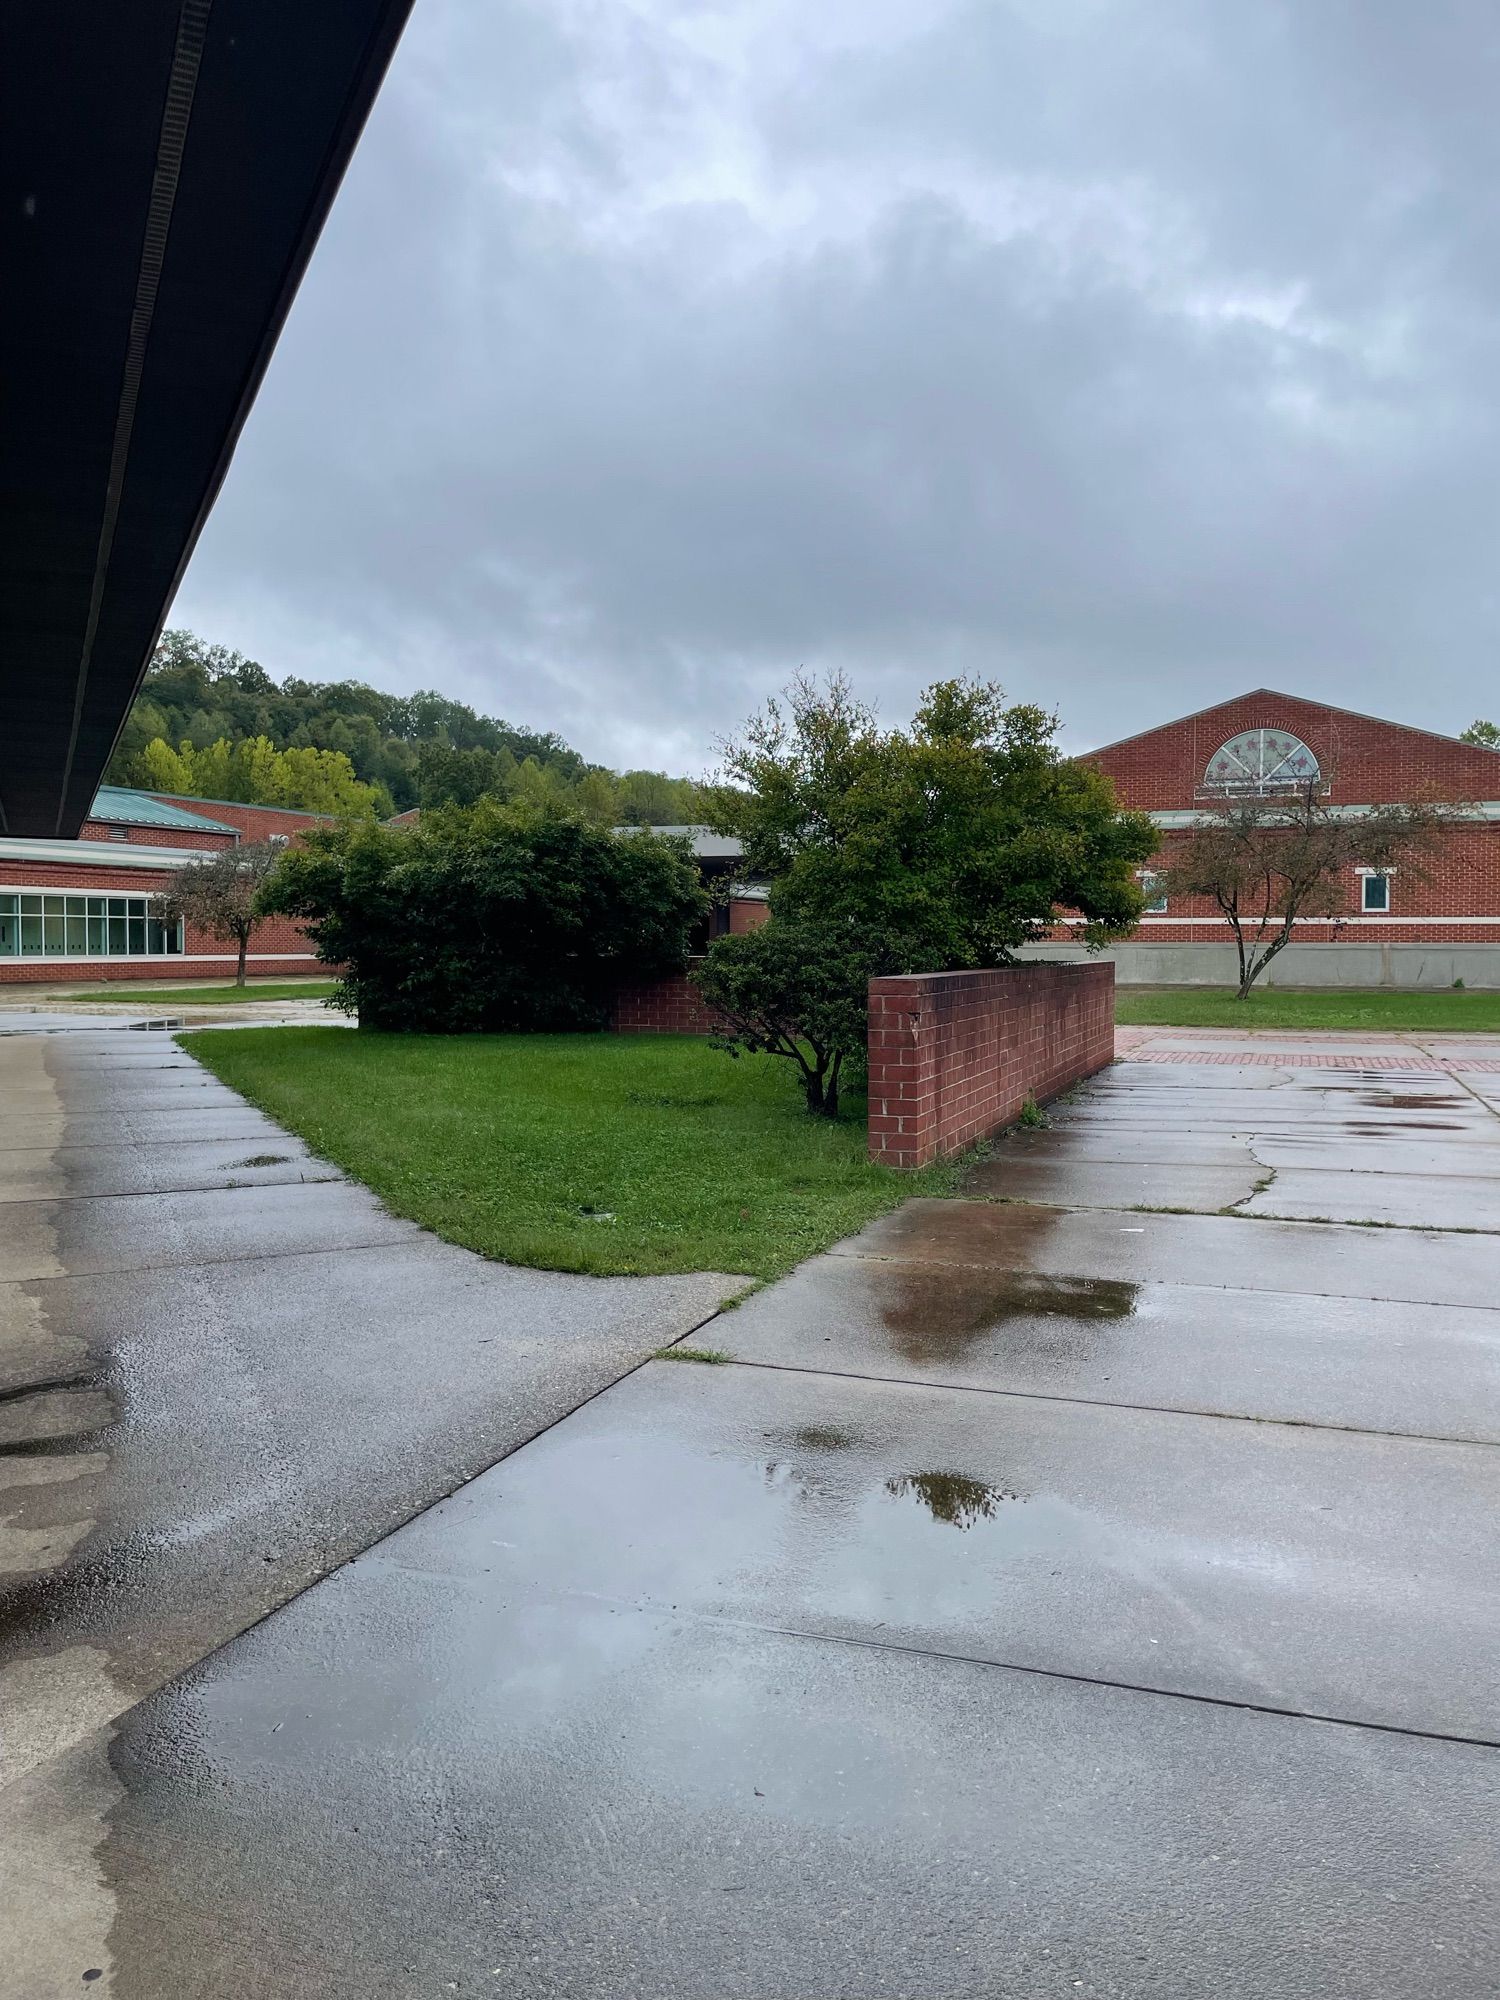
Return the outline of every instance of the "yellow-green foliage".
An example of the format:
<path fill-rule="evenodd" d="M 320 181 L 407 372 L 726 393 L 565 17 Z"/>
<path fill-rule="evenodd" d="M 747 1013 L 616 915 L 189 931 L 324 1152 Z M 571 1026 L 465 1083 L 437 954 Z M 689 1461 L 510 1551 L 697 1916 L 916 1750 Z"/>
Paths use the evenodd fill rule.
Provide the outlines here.
<path fill-rule="evenodd" d="M 201 750 L 184 738 L 176 749 L 160 738 L 147 742 L 137 759 L 137 781 L 142 789 L 174 795 L 307 809 L 348 817 L 368 817 L 377 810 L 377 788 L 360 782 L 348 757 L 341 752 L 306 747 L 280 750 L 265 736 L 257 736 L 234 743 L 223 736 Z"/>

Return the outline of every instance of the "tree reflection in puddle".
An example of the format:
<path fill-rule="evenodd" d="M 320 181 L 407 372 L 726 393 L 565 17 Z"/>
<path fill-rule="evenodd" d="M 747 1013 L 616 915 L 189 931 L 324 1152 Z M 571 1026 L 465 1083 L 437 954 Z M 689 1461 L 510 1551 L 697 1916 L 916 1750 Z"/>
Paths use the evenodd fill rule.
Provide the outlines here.
<path fill-rule="evenodd" d="M 1003 1503 L 1021 1501 L 1022 1496 L 1008 1488 L 951 1472 L 925 1471 L 900 1475 L 886 1480 L 885 1491 L 894 1499 L 915 1499 L 926 1508 L 935 1521 L 966 1530 L 982 1520 L 993 1519 Z"/>

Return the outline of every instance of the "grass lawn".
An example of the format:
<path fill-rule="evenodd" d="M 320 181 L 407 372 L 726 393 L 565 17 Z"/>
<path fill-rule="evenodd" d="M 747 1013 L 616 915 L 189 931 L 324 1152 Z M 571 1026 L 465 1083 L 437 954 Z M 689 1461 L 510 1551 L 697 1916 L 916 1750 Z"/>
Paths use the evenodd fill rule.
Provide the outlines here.
<path fill-rule="evenodd" d="M 808 1117 L 786 1062 L 770 1057 L 731 1059 L 697 1038 L 672 1036 L 423 1036 L 300 1026 L 182 1036 L 203 1065 L 377 1193 L 391 1209 L 480 1254 L 518 1264 L 596 1274 L 647 1274 L 712 1270 L 772 1278 L 910 1196 L 951 1192 L 957 1171 L 950 1165 L 907 1174 L 867 1163 L 863 1100 L 853 1100 L 836 1124 Z"/>
<path fill-rule="evenodd" d="M 1232 989 L 1197 987 L 1150 987 L 1126 985 L 1116 990 L 1116 1022 L 1121 1025 L 1303 1029 L 1398 1029 L 1452 1032 L 1500 1032 L 1500 992 L 1437 990 L 1328 990 L 1254 989 L 1246 1002 L 1237 1000 Z"/>
<path fill-rule="evenodd" d="M 243 1004 L 254 1001 L 305 999 L 322 1000 L 334 991 L 334 981 L 255 982 L 243 988 L 232 985 L 186 985 L 135 991 L 122 984 L 105 991 L 75 992 L 60 997 L 83 1005 L 122 1002 L 154 1005 L 199 1004 Z"/>

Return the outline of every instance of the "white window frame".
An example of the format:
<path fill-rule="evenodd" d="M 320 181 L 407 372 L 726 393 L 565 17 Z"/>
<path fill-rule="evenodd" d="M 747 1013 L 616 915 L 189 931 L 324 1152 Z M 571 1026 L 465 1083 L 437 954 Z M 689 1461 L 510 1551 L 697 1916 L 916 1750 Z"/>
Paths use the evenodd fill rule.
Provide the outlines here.
<path fill-rule="evenodd" d="M 144 959 L 168 961 L 185 957 L 184 927 L 180 918 L 170 930 L 151 917 L 152 892 L 62 888 L 0 883 L 0 963 L 132 963 Z M 27 925 L 38 925 L 39 947 L 25 948 Z M 139 951 L 129 947 L 137 925 L 144 945 Z M 28 900 L 40 904 L 40 909 L 26 909 Z M 124 949 L 110 948 L 122 939 L 122 926 Z M 94 947 L 94 941 L 102 938 L 103 949 Z M 109 907 L 118 904 L 127 905 L 122 911 Z M 49 949 L 48 936 L 57 940 Z"/>
<path fill-rule="evenodd" d="M 1168 896 L 1163 883 L 1164 878 L 1158 871 L 1143 869 L 1136 871 L 1143 896 L 1147 898 L 1142 914 L 1165 914 L 1168 909 Z"/>
<path fill-rule="evenodd" d="M 1396 871 L 1392 868 L 1359 867 L 1356 872 L 1360 880 L 1360 915 L 1389 916 L 1391 909 L 1391 880 Z M 1370 884 L 1377 881 L 1384 883 L 1383 901 L 1377 905 L 1369 902 Z"/>

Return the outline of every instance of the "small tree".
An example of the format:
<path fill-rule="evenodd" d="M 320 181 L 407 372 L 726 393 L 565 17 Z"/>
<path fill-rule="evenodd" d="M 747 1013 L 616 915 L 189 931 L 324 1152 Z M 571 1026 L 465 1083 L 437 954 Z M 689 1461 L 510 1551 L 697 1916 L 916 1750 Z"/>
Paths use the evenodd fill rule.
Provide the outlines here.
<path fill-rule="evenodd" d="M 214 939 L 237 944 L 238 958 L 235 985 L 244 987 L 249 943 L 260 916 L 258 901 L 284 850 L 268 842 L 244 844 L 213 853 L 182 867 L 171 887 L 153 900 L 153 914 L 165 925 L 181 920 L 208 932 Z"/>
<path fill-rule="evenodd" d="M 1245 999 L 1266 968 L 1290 941 L 1298 918 L 1336 918 L 1348 913 L 1350 880 L 1359 866 L 1382 872 L 1401 864 L 1421 881 L 1429 872 L 1425 865 L 1460 809 L 1429 801 L 1376 807 L 1356 815 L 1331 807 L 1315 783 L 1290 795 L 1238 799 L 1205 813 L 1196 827 L 1173 845 L 1154 882 L 1159 894 L 1205 897 L 1219 909 L 1234 936 L 1239 967 L 1238 998 Z"/>
<path fill-rule="evenodd" d="M 1494 749 L 1500 749 L 1500 726 L 1492 721 L 1480 718 L 1476 720 L 1460 734 L 1459 740 L 1472 745 Z"/>
<path fill-rule="evenodd" d="M 799 1071 L 809 1113 L 836 1118 L 842 1081 L 864 1058 L 868 983 L 879 966 L 879 956 L 851 925 L 826 927 L 795 919 L 775 919 L 752 932 L 717 939 L 694 979 L 720 1021 L 713 1044 L 735 1057 L 742 1052 L 765 1053 L 793 1061 Z"/>

